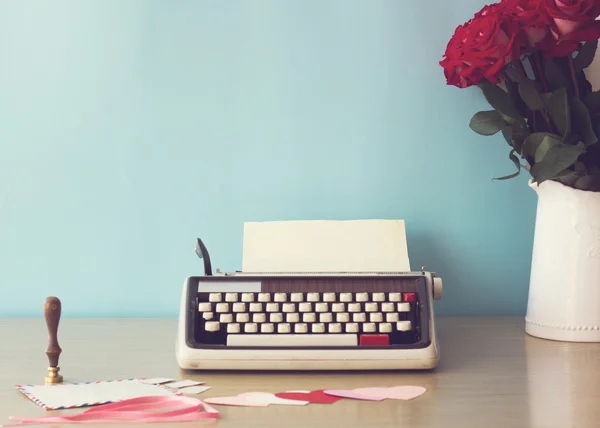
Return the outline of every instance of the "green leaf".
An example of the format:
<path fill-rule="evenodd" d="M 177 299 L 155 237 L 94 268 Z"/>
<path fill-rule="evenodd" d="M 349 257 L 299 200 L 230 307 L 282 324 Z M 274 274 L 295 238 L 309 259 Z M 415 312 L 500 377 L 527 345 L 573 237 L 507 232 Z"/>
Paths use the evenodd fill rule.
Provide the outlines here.
<path fill-rule="evenodd" d="M 525 76 L 515 68 L 515 66 L 509 67 L 511 66 L 507 67 L 506 67 L 505 71 L 508 77 L 513 81 L 518 83 L 522 83 L 527 77 Z"/>
<path fill-rule="evenodd" d="M 598 112 L 593 115 L 591 119 L 592 121 L 592 126 L 594 127 L 597 136 L 600 135 L 600 112 Z"/>
<path fill-rule="evenodd" d="M 498 86 L 486 80 L 478 85 L 482 91 L 487 101 L 492 107 L 505 116 L 515 119 L 522 119 L 522 116 L 519 112 L 515 104 L 511 100 L 508 93 L 506 92 Z"/>
<path fill-rule="evenodd" d="M 534 161 L 536 164 L 542 162 L 544 158 L 552 147 L 555 147 L 563 144 L 561 140 L 555 138 L 550 135 L 546 135 L 542 140 L 536 150 L 534 156 Z"/>
<path fill-rule="evenodd" d="M 566 138 L 571 132 L 571 115 L 566 88 L 560 88 L 549 95 L 546 99 L 546 106 L 551 119 L 560 134 Z"/>
<path fill-rule="evenodd" d="M 596 92 L 592 92 L 583 100 L 586 105 L 591 115 L 592 114 L 600 111 L 600 91 L 594 91 Z"/>
<path fill-rule="evenodd" d="M 511 146 L 513 146 L 513 134 L 514 132 L 512 127 L 511 126 L 507 126 L 502 129 L 502 134 L 507 143 Z"/>
<path fill-rule="evenodd" d="M 511 147 L 515 149 L 517 153 L 521 154 L 522 147 L 525 140 L 529 134 L 529 131 L 520 127 L 519 125 L 513 124 L 511 126 L 507 126 L 502 129 L 502 134 L 506 141 Z"/>
<path fill-rule="evenodd" d="M 522 154 L 522 149 L 525 139 L 531 134 L 528 128 L 518 123 L 512 123 L 510 127 L 504 127 L 503 132 L 504 137 L 511 146 L 515 149 L 518 154 Z"/>
<path fill-rule="evenodd" d="M 545 139 L 556 141 L 560 143 L 562 139 L 559 135 L 543 132 L 537 132 L 529 135 L 524 141 L 521 153 L 524 156 L 529 159 L 534 159 L 537 151 L 540 146 Z"/>
<path fill-rule="evenodd" d="M 557 177 L 562 171 L 571 166 L 577 161 L 578 157 L 586 151 L 585 145 L 581 142 L 574 146 L 570 146 L 565 144 L 560 144 L 554 145 L 548 149 L 542 161 L 532 166 L 530 173 L 538 185 L 545 181 Z"/>
<path fill-rule="evenodd" d="M 515 154 L 515 150 L 514 149 L 510 151 L 509 156 L 510 160 L 512 160 L 515 165 L 517 169 L 518 170 L 514 173 L 506 176 L 495 178 L 492 180 L 505 180 L 513 178 L 519 175 L 520 173 L 521 165 L 519 161 L 519 160 Z"/>
<path fill-rule="evenodd" d="M 521 97 L 530 109 L 535 111 L 544 109 L 545 105 L 544 100 L 541 95 L 536 86 L 533 82 L 527 80 L 522 82 L 519 86 L 519 93 Z"/>
<path fill-rule="evenodd" d="M 547 82 L 549 86 L 549 90 L 553 91 L 562 87 L 568 87 L 569 85 L 568 75 L 563 72 L 555 60 L 543 57 L 543 67 Z"/>
<path fill-rule="evenodd" d="M 590 66 L 595 56 L 598 44 L 598 40 L 592 40 L 594 41 L 589 41 L 584 44 L 574 61 L 575 71 L 579 72 Z"/>
<path fill-rule="evenodd" d="M 584 163 L 578 161 L 573 165 L 574 171 L 580 173 L 586 170 L 586 167 Z"/>
<path fill-rule="evenodd" d="M 507 123 L 499 112 L 495 110 L 488 111 L 481 111 L 476 113 L 472 118 L 469 125 L 472 130 L 479 134 L 488 136 L 496 134 L 498 132 L 507 125 Z"/>
<path fill-rule="evenodd" d="M 595 191 L 600 191 L 600 175 L 589 174 L 579 178 L 574 184 L 573 186 L 578 189 L 582 190 Z"/>
<path fill-rule="evenodd" d="M 576 98 L 572 98 L 571 102 L 572 122 L 573 130 L 579 134 L 586 145 L 591 145 L 598 141 L 592 125 L 591 118 L 587 107 L 582 101 Z"/>
<path fill-rule="evenodd" d="M 560 182 L 565 185 L 573 187 L 580 177 L 580 174 L 569 169 L 566 169 L 561 172 L 555 177 L 555 180 Z"/>
<path fill-rule="evenodd" d="M 525 122 L 524 118 L 528 116 L 529 112 L 528 106 L 526 104 L 523 100 L 519 93 L 519 84 L 515 82 L 509 80 L 505 82 L 506 90 L 508 97 L 509 101 L 517 110 L 519 115 L 519 119 L 512 118 L 505 116 L 506 120 L 511 123 L 516 122 L 523 124 L 525 127 Z"/>

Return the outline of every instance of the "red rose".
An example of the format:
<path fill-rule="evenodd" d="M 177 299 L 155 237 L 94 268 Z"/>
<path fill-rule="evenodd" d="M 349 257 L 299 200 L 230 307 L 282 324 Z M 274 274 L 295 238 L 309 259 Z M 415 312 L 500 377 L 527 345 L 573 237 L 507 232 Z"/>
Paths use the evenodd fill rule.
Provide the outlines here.
<path fill-rule="evenodd" d="M 506 65 L 520 55 L 520 46 L 517 38 L 518 30 L 516 23 L 503 13 L 504 3 L 498 3 L 481 9 L 472 19 L 463 25 L 457 27 L 447 46 L 443 59 L 440 63 L 444 70 L 448 85 L 452 85 L 463 88 L 478 84 L 485 78 L 492 83 L 498 83 L 500 74 Z"/>
<path fill-rule="evenodd" d="M 567 40 L 580 42 L 585 41 L 596 40 L 600 38 L 600 21 L 595 21 L 600 14 L 600 2 L 596 0 L 544 0 L 543 3 L 546 13 L 553 19 L 553 30 L 556 38 L 563 40 Z"/>
<path fill-rule="evenodd" d="M 529 47 L 533 48 L 540 42 L 545 39 L 549 31 L 549 25 L 551 19 L 542 6 L 543 0 L 502 0 L 504 13 L 516 22 L 523 33 L 524 41 Z"/>
<path fill-rule="evenodd" d="M 547 36 L 541 41 L 537 43 L 536 47 L 541 50 L 546 58 L 550 59 L 572 55 L 573 52 L 577 51 L 580 47 L 580 43 L 575 41 L 571 41 L 567 40 L 557 41 L 552 32 L 548 32 Z"/>

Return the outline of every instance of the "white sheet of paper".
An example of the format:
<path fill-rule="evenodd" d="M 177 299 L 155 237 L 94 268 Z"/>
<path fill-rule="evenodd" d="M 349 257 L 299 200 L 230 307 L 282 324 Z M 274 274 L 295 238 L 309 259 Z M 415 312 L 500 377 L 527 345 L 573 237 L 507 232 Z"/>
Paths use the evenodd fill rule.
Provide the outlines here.
<path fill-rule="evenodd" d="M 175 382 L 166 384 L 167 387 L 172 388 L 181 388 L 191 386 L 201 385 L 205 383 L 200 381 L 186 380 L 182 380 Z"/>
<path fill-rule="evenodd" d="M 83 407 L 117 401 L 144 396 L 173 396 L 176 392 L 159 386 L 140 382 L 136 380 L 123 380 L 121 381 L 113 381 L 72 384 L 38 385 L 26 385 L 18 386 L 19 390 L 39 405 L 49 409 Z"/>
<path fill-rule="evenodd" d="M 173 381 L 175 380 L 171 378 L 151 378 L 147 379 L 139 380 L 139 382 L 151 384 L 161 384 Z"/>
<path fill-rule="evenodd" d="M 210 387 L 212 386 L 191 386 L 193 387 L 188 387 L 180 389 L 179 392 L 183 393 L 184 394 L 200 394 L 212 388 Z"/>
<path fill-rule="evenodd" d="M 244 227 L 243 257 L 242 272 L 361 272 L 410 271 L 405 225 L 403 220 L 316 220 L 304 221 L 245 222 Z"/>

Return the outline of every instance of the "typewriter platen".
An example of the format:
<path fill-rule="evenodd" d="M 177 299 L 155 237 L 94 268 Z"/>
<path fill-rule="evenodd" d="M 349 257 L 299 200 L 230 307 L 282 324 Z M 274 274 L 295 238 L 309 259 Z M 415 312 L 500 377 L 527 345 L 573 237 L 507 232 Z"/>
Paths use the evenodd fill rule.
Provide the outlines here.
<path fill-rule="evenodd" d="M 412 272 L 217 272 L 213 273 L 209 254 L 202 241 L 197 239 L 196 253 L 204 262 L 204 275 L 190 277 L 185 280 L 181 300 L 176 353 L 179 366 L 184 369 L 217 370 L 342 370 L 431 369 L 438 365 L 439 355 L 433 307 L 433 299 L 442 299 L 442 279 L 427 270 Z"/>

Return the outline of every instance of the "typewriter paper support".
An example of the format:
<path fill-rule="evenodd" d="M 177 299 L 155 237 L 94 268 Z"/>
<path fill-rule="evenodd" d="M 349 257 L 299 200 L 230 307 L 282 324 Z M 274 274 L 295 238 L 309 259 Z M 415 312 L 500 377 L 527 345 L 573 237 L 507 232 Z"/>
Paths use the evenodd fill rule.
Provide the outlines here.
<path fill-rule="evenodd" d="M 204 275 L 188 277 L 183 283 L 176 347 L 176 357 L 180 368 L 196 370 L 391 370 L 433 369 L 438 365 L 440 356 L 435 325 L 433 300 L 442 298 L 442 279 L 427 270 L 414 271 L 410 269 L 403 220 L 359 220 L 355 221 L 300 221 L 249 223 L 244 224 L 243 271 L 222 273 L 218 270 L 213 274 L 209 253 L 202 240 L 198 239 L 195 251 L 204 264 Z"/>

